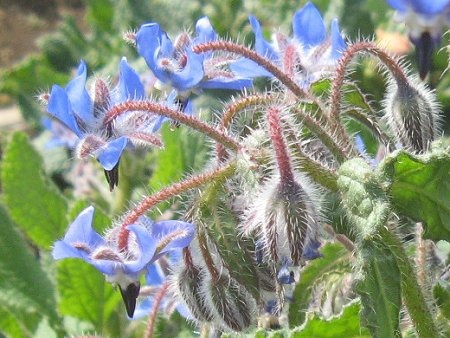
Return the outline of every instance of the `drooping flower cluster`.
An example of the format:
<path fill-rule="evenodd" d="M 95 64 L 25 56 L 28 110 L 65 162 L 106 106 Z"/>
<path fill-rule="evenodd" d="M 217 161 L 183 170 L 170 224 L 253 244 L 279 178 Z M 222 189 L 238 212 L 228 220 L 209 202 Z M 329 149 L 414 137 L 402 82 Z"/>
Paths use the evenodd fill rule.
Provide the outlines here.
<path fill-rule="evenodd" d="M 91 96 L 86 89 L 87 71 L 85 63 L 81 61 L 75 77 L 63 88 L 54 84 L 46 110 L 78 137 L 77 152 L 78 157 L 94 156 L 104 167 L 111 191 L 117 184 L 120 157 L 128 145 L 141 144 L 164 147 L 155 133 L 166 119 L 172 119 L 202 133 L 217 142 L 211 161 L 211 171 L 196 175 L 164 188 L 136 204 L 102 237 L 93 228 L 93 207 L 85 208 L 70 226 L 64 238 L 54 243 L 53 254 L 55 259 L 80 258 L 106 275 L 106 281 L 118 285 L 129 317 L 133 317 L 138 302 L 137 317 L 143 316 L 152 309 L 151 317 L 159 307 L 169 312 L 176 308 L 182 315 L 200 325 L 205 323 L 221 331 L 242 331 L 257 323 L 258 316 L 268 313 L 278 318 L 291 298 L 289 293 L 302 276 L 303 268 L 322 255 L 324 221 L 326 210 L 319 195 L 331 194 L 339 199 L 336 170 L 352 157 L 360 157 L 374 165 L 378 164 L 366 152 L 367 135 L 356 135 L 343 121 L 348 116 L 367 128 L 378 148 L 388 153 L 399 146 L 413 153 L 426 153 L 438 132 L 439 110 L 431 93 L 383 51 L 369 42 L 347 44 L 341 33 L 336 19 L 332 21 L 329 36 L 320 12 L 310 1 L 293 16 L 293 37 L 277 33 L 272 43 L 264 39 L 260 22 L 251 15 L 249 19 L 256 39 L 253 50 L 219 39 L 206 16 L 196 22 L 195 37 L 183 32 L 173 42 L 158 23 L 146 23 L 133 35 L 137 49 L 158 81 L 164 103 L 148 98 L 137 73 L 122 58 L 117 86 L 111 89 L 105 80 L 94 79 Z M 371 53 L 388 69 L 389 93 L 383 103 L 384 119 L 374 115 L 361 92 L 344 87 L 345 74 L 352 58 L 360 53 Z M 281 84 L 273 92 L 261 94 L 245 92 L 225 107 L 217 123 L 206 123 L 196 117 L 192 108 L 193 97 L 208 89 L 247 90 L 256 77 L 269 77 Z M 188 196 L 180 220 L 154 221 L 145 216 L 150 209 L 188 191 L 196 191 Z M 341 110 L 342 95 L 347 92 L 356 95 L 359 106 L 353 107 L 351 102 Z M 322 89 L 326 95 L 315 96 L 313 87 L 323 79 Z M 246 114 L 247 121 L 241 126 L 237 114 Z M 141 279 L 144 274 L 147 285 L 141 288 Z"/>

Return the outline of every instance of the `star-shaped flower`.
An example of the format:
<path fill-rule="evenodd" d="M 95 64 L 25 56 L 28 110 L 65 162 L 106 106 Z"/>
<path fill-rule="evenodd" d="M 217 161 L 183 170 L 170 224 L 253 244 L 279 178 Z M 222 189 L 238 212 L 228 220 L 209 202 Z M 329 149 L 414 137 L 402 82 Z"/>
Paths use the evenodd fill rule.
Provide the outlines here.
<path fill-rule="evenodd" d="M 176 90 L 176 96 L 183 102 L 187 102 L 192 92 L 204 89 L 226 89 L 239 90 L 251 86 L 253 82 L 248 78 L 236 76 L 227 66 L 236 59 L 234 55 L 216 55 L 212 52 L 197 54 L 192 51 L 192 47 L 199 44 L 218 40 L 217 35 L 207 17 L 201 17 L 196 24 L 196 34 L 194 38 L 185 33 L 180 34 L 173 43 L 158 23 L 149 23 L 142 25 L 136 35 L 136 44 L 138 52 L 145 60 L 151 70 L 160 82 L 160 87 Z"/>
<path fill-rule="evenodd" d="M 325 25 L 319 11 L 312 3 L 308 2 L 304 7 L 299 10 L 294 14 L 292 22 L 293 32 L 293 37 L 290 38 L 280 33 L 276 34 L 273 43 L 269 42 L 264 38 L 260 24 L 255 17 L 250 16 L 249 20 L 255 35 L 255 51 L 269 59 L 285 71 L 284 72 L 293 77 L 300 86 L 305 87 L 318 80 L 335 68 L 337 60 L 346 48 L 346 43 L 340 32 L 337 20 L 335 18 L 331 24 L 331 33 L 328 38 Z M 251 60 L 241 59 L 234 63 L 231 67 L 233 71 L 242 76 L 250 77 L 267 76 L 272 77 L 272 75 Z"/>
<path fill-rule="evenodd" d="M 106 276 L 106 280 L 119 286 L 129 317 L 133 317 L 136 301 L 139 294 L 140 284 L 139 280 L 141 275 L 147 272 L 147 268 L 155 261 L 168 252 L 181 249 L 189 245 L 195 234 L 194 226 L 189 223 L 175 220 L 154 222 L 145 216 L 141 216 L 137 222 L 126 227 L 130 232 L 127 248 L 121 248 L 118 243 L 122 228 L 118 227 L 114 228 L 103 237 L 98 234 L 92 227 L 94 208 L 89 207 L 82 211 L 69 227 L 63 239 L 55 242 L 53 250 L 53 259 L 76 258 L 82 259 L 93 266 Z"/>
<path fill-rule="evenodd" d="M 159 116 L 143 112 L 131 112 L 122 115 L 111 123 L 104 123 L 105 112 L 114 105 L 135 99 L 143 99 L 145 95 L 144 88 L 137 73 L 129 65 L 124 57 L 120 62 L 118 82 L 116 88 L 110 89 L 106 82 L 100 79 L 95 79 L 93 87 L 93 95 L 91 96 L 86 89 L 87 69 L 85 62 L 81 61 L 75 77 L 63 88 L 58 85 L 53 85 L 47 107 L 48 112 L 67 127 L 78 137 L 77 152 L 78 157 L 83 158 L 90 156 L 96 157 L 103 167 L 111 190 L 118 184 L 118 164 L 123 151 L 128 144 L 149 145 L 162 147 L 162 142 L 154 133 L 159 126 Z"/>

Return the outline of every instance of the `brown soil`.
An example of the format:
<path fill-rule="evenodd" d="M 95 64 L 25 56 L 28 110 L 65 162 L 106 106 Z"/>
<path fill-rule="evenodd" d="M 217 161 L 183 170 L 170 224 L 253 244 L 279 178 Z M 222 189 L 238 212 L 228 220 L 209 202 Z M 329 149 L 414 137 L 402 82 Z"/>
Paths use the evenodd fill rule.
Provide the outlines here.
<path fill-rule="evenodd" d="M 0 68 L 7 68 L 22 60 L 26 55 L 37 51 L 37 47 L 36 40 L 44 34 L 50 32 L 56 28 L 58 23 L 64 14 L 74 15 L 78 20 L 82 20 L 84 13 L 82 2 L 77 0 L 0 0 Z"/>

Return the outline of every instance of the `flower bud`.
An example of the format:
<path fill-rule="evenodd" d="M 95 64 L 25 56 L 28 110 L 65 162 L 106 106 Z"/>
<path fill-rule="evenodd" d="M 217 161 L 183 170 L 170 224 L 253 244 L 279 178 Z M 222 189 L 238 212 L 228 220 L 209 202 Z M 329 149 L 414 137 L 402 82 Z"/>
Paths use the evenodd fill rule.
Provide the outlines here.
<path fill-rule="evenodd" d="M 423 85 L 417 81 L 409 82 L 396 79 L 396 83 L 389 86 L 389 93 L 386 102 L 386 118 L 398 141 L 403 147 L 415 153 L 422 153 L 426 151 L 437 134 L 439 119 L 439 108 L 433 94 Z"/>
<path fill-rule="evenodd" d="M 309 186 L 307 178 L 296 175 L 294 181 L 280 182 L 279 176 L 270 180 L 263 186 L 259 195 L 247 212 L 243 227 L 244 232 L 248 234 L 255 232 L 263 251 L 263 260 L 273 264 L 278 272 L 282 266 L 300 266 L 305 259 L 310 259 L 317 250 L 316 238 L 320 223 L 319 214 L 317 208 L 318 202 L 313 188 Z M 304 182 L 301 186 L 300 182 Z"/>
<path fill-rule="evenodd" d="M 211 309 L 214 316 L 214 323 L 225 330 L 241 331 L 255 323 L 257 311 L 257 305 L 256 301 L 248 290 L 242 285 L 228 275 L 223 271 L 219 278 L 215 280 L 211 278 L 205 280 L 204 289 L 208 305 Z"/>
<path fill-rule="evenodd" d="M 171 285 L 173 291 L 178 297 L 181 302 L 185 304 L 195 319 L 199 322 L 207 322 L 212 321 L 213 318 L 211 312 L 206 305 L 201 290 L 202 279 L 204 278 L 204 274 L 199 267 L 193 266 L 185 266 L 181 271 L 173 276 Z"/>

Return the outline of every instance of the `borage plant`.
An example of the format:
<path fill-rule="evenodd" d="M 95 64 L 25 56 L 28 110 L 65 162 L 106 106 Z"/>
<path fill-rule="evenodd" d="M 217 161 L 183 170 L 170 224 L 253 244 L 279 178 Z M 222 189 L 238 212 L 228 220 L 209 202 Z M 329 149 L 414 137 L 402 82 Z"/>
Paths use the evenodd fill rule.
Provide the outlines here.
<path fill-rule="evenodd" d="M 182 33 L 172 40 L 158 23 L 148 23 L 126 34 L 153 73 L 151 93 L 125 59 L 120 62 L 117 86 L 101 78 L 87 79 L 87 67 L 82 61 L 74 78 L 63 88 L 55 84 L 50 93 L 40 96 L 52 118 L 52 129 L 59 141 L 74 147 L 77 158 L 95 157 L 104 169 L 110 190 L 121 189 L 122 175 L 128 176 L 136 157 L 120 158 L 142 146 L 164 148 L 161 129 L 167 142 L 178 134 L 177 128 L 188 128 L 210 139 L 208 162 L 203 170 L 141 198 L 117 218 L 102 237 L 93 229 L 94 207 L 84 208 L 71 224 L 63 238 L 52 245 L 54 259 L 75 258 L 70 270 L 89 262 L 120 290 L 129 318 L 147 317 L 146 337 L 153 336 L 158 313 L 172 314 L 176 310 L 204 336 L 248 334 L 252 336 L 338 337 L 351 336 L 397 337 L 414 334 L 428 338 L 446 334 L 448 327 L 448 266 L 440 250 L 450 239 L 450 187 L 448 181 L 450 154 L 444 138 L 439 140 L 441 117 L 435 94 L 401 62 L 370 41 L 346 41 L 335 19 L 328 31 L 318 9 L 310 2 L 292 16 L 292 37 L 277 31 L 271 42 L 265 39 L 260 22 L 252 15 L 249 20 L 255 34 L 254 49 L 218 37 L 206 16 L 197 21 L 194 34 Z M 372 57 L 386 78 L 386 97 L 380 102 L 370 102 L 351 75 L 355 63 L 362 57 Z M 193 101 L 211 89 L 241 91 L 208 119 L 196 117 Z M 17 135 L 8 148 L 2 176 L 8 201 L 13 201 L 8 175 L 13 175 L 15 166 L 7 161 L 23 138 Z M 152 221 L 147 215 L 162 204 L 172 220 Z M 58 333 L 68 329 L 55 323 L 58 314 L 47 313 Z M 409 10 L 407 2 L 389 1 L 400 10 Z M 412 34 L 413 42 L 436 37 L 424 32 L 419 40 Z M 421 70 L 428 64 L 421 55 Z M 62 309 L 73 316 L 67 305 Z M 174 132 L 165 129 L 168 122 Z"/>

